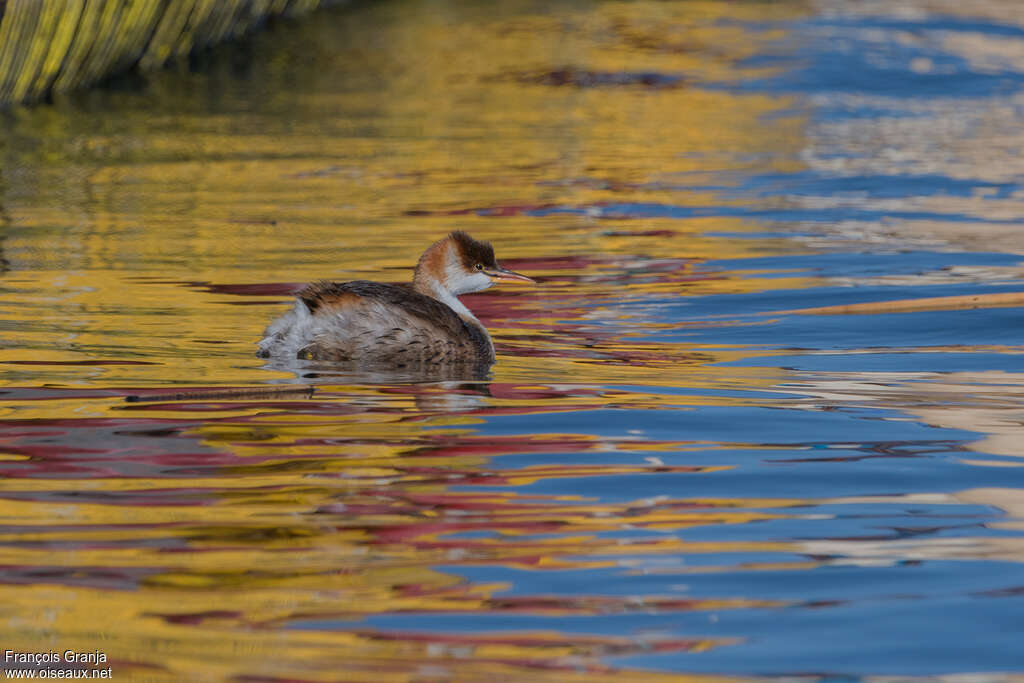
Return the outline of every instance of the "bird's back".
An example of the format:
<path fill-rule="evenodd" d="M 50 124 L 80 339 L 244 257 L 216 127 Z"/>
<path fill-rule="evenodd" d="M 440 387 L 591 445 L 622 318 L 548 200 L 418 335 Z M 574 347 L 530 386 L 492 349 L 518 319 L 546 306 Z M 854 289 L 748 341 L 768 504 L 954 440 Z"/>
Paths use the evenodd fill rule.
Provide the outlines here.
<path fill-rule="evenodd" d="M 322 281 L 313 283 L 296 294 L 298 300 L 294 309 L 270 324 L 259 346 L 259 355 L 398 367 L 468 363 L 493 363 L 493 352 L 485 330 L 465 321 L 448 306 L 409 287 L 365 281 L 338 283 Z"/>

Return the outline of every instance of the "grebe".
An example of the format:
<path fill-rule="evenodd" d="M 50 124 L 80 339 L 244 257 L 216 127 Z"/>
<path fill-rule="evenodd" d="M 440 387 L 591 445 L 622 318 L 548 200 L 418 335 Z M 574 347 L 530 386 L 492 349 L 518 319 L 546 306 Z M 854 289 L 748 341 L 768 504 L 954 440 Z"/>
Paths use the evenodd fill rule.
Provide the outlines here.
<path fill-rule="evenodd" d="M 498 266 L 491 243 L 477 241 L 464 232 L 456 231 L 430 246 L 418 261 L 411 286 L 362 281 L 339 283 L 318 280 L 296 293 L 297 302 L 292 310 L 271 323 L 259 345 L 258 356 L 341 362 L 397 367 L 464 364 L 489 365 L 495 361 L 494 347 L 487 330 L 459 299 L 458 295 L 485 290 L 498 281 L 535 282 L 529 278 Z"/>

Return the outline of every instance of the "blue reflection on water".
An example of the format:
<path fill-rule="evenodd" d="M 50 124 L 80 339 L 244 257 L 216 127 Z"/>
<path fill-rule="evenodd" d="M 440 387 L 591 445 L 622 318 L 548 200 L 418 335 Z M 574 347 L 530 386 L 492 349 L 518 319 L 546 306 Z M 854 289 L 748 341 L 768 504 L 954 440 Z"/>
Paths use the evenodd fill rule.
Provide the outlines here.
<path fill-rule="evenodd" d="M 528 425 L 516 416 L 491 416 L 477 428 L 481 434 L 494 435 L 550 433 L 561 434 L 587 434 L 604 437 L 629 437 L 632 430 L 639 430 L 648 439 L 743 443 L 743 435 L 757 435 L 757 444 L 832 443 L 895 441 L 912 441 L 924 438 L 940 439 L 961 438 L 967 433 L 956 430 L 940 430 L 913 422 L 894 422 L 884 419 L 893 415 L 890 411 L 852 408 L 832 411 L 818 411 L 777 407 L 700 406 L 693 409 L 673 410 L 582 410 L 533 415 Z"/>
<path fill-rule="evenodd" d="M 525 213 L 532 216 L 541 217 L 564 214 L 610 218 L 663 218 L 680 219 L 706 217 L 735 217 L 769 221 L 817 221 L 821 222 L 854 221 L 875 222 L 887 219 L 916 220 L 941 220 L 965 223 L 979 223 L 1013 225 L 1024 221 L 1024 215 L 1007 218 L 991 218 L 958 212 L 943 212 L 903 209 L 875 209 L 859 206 L 843 206 L 832 208 L 764 208 L 723 205 L 713 206 L 684 206 L 656 203 L 634 202 L 610 202 L 598 205 L 566 206 L 532 209 Z"/>
<path fill-rule="evenodd" d="M 901 100 L 928 98 L 973 98 L 1009 95 L 1020 91 L 1024 77 L 1012 59 L 1005 60 L 1000 69 L 978 69 L 966 58 L 949 50 L 944 40 L 951 34 L 982 40 L 993 38 L 1021 39 L 1021 27 L 1013 25 L 938 14 L 921 19 L 904 20 L 864 16 L 838 17 L 815 17 L 785 24 L 785 28 L 802 38 L 774 45 L 778 53 L 753 56 L 740 64 L 752 68 L 772 67 L 779 71 L 771 77 L 747 79 L 726 87 L 753 91 L 844 94 L 849 93 L 878 95 L 896 99 L 895 108 Z M 753 30 L 767 29 L 766 25 L 748 25 Z"/>

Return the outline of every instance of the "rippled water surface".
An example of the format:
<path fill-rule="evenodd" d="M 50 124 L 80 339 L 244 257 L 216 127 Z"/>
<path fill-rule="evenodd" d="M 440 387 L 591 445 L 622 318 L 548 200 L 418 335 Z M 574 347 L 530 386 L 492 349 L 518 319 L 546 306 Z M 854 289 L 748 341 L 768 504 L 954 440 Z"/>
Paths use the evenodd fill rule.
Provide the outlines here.
<path fill-rule="evenodd" d="M 0 650 L 104 652 L 117 680 L 354 681 L 652 681 L 754 676 L 827 678 L 924 677 L 992 681 L 1024 675 L 1024 390 L 1021 307 L 823 316 L 792 311 L 823 305 L 1024 291 L 1024 22 L 1017 2 L 821 2 L 371 2 L 322 13 L 152 77 L 0 115 L 0 308 Z M 404 281 L 425 246 L 454 228 L 493 242 L 502 264 L 537 278 L 537 287 L 501 287 L 464 299 L 494 333 L 499 359 L 486 381 L 280 370 L 255 357 L 255 342 L 298 284 L 319 278 Z M 223 397 L 179 392 L 302 385 L 315 390 Z"/>

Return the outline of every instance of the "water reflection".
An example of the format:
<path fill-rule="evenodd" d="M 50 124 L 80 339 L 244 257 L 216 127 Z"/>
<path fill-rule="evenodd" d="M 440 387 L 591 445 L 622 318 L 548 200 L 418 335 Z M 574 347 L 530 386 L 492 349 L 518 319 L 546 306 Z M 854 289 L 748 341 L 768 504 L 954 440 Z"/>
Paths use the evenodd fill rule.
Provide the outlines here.
<path fill-rule="evenodd" d="M 678 680 L 743 676 L 954 677 L 1019 673 L 1020 454 L 1019 308 L 818 317 L 791 313 L 810 306 L 1019 290 L 1021 274 L 1015 148 L 1022 32 L 1014 3 L 895 3 L 629 3 L 575 4 L 375 3 L 346 8 L 254 38 L 241 73 L 226 52 L 199 70 L 156 74 L 141 92 L 98 91 L 7 114 L 0 136 L 3 272 L 0 332 L 0 593 L 7 608 L 2 640 L 14 650 L 105 649 L 117 677 L 133 680 Z M 251 354 L 266 321 L 287 308 L 296 285 L 320 278 L 406 282 L 423 244 L 456 228 L 502 245 L 503 265 L 539 276 L 536 290 L 490 290 L 466 299 L 494 336 L 499 362 L 485 375 L 436 378 L 307 364 L 268 365 Z"/>

